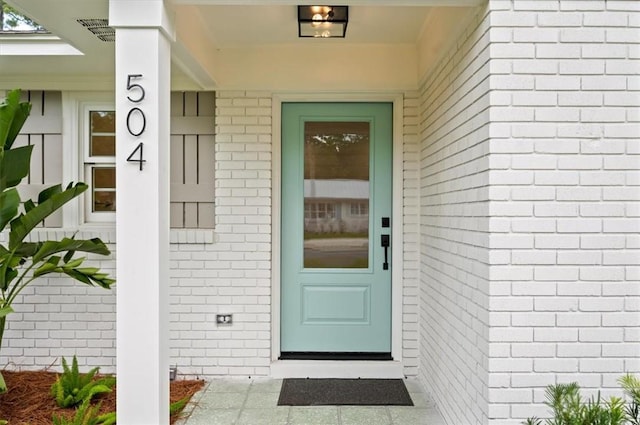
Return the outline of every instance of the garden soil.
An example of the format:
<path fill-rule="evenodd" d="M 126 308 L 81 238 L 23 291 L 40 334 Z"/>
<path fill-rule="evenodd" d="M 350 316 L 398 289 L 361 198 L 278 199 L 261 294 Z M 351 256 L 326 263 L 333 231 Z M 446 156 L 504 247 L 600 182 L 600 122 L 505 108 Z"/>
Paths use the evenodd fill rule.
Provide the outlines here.
<path fill-rule="evenodd" d="M 58 373 L 44 371 L 3 371 L 2 373 L 9 389 L 7 393 L 0 395 L 0 419 L 7 420 L 9 425 L 52 425 L 52 415 L 63 416 L 70 418 L 74 415 L 75 409 L 64 409 L 58 407 L 50 394 L 50 387 L 55 381 Z M 170 398 L 171 404 L 185 397 L 191 397 L 204 386 L 204 380 L 177 380 L 170 383 Z M 101 402 L 100 413 L 106 413 L 116 411 L 116 388 L 110 393 L 101 395 L 94 398 L 95 403 Z M 171 417 L 171 424 L 175 423 L 180 415 L 176 414 Z"/>

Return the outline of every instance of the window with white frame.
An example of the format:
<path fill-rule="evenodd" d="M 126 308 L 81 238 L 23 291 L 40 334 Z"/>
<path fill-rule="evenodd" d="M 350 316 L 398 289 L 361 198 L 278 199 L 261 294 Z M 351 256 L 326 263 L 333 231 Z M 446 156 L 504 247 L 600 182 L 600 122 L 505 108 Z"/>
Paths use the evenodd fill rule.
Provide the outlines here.
<path fill-rule="evenodd" d="M 85 222 L 107 222 L 115 220 L 116 202 L 115 133 L 115 112 L 112 106 L 106 105 L 88 105 L 83 108 L 84 132 L 82 136 L 84 171 L 84 180 L 89 184 L 90 188 L 85 198 Z"/>

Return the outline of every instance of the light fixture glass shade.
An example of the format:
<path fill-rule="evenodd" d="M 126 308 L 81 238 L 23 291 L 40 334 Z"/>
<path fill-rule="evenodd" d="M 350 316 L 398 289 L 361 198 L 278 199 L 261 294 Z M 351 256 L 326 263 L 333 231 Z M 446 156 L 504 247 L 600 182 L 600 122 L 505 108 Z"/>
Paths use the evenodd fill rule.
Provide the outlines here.
<path fill-rule="evenodd" d="M 298 6 L 298 15 L 299 37 L 328 38 L 345 38 L 348 21 L 348 6 Z"/>

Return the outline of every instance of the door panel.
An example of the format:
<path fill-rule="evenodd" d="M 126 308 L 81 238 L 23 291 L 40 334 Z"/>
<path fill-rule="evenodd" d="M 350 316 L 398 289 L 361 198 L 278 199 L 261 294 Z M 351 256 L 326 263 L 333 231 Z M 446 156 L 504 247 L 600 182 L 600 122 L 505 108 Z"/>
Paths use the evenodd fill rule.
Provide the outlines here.
<path fill-rule="evenodd" d="M 391 353 L 391 269 L 385 266 L 385 248 L 381 246 L 382 235 L 390 235 L 390 227 L 382 227 L 383 217 L 390 218 L 391 211 L 392 141 L 392 105 L 387 103 L 283 103 L 282 110 L 282 177 L 281 352 Z"/>
<path fill-rule="evenodd" d="M 302 325 L 324 325 L 353 324 L 357 323 L 366 325 L 370 324 L 369 310 L 370 300 L 370 294 L 368 286 L 340 286 L 328 284 L 302 285 Z"/>

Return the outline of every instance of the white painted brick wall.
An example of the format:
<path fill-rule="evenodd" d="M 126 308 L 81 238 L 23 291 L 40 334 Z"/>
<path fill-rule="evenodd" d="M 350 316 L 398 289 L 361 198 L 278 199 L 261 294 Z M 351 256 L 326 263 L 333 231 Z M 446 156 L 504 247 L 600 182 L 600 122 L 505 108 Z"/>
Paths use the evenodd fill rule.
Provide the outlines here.
<path fill-rule="evenodd" d="M 403 319 L 403 360 L 405 376 L 417 376 L 419 368 L 419 328 L 420 324 L 419 297 L 420 242 L 419 215 L 420 206 L 419 201 L 420 167 L 418 138 L 420 122 L 419 110 L 420 106 L 420 94 L 416 92 L 409 92 L 404 95 L 403 163 L 404 181 L 403 214 L 404 231 L 403 238 Z"/>
<path fill-rule="evenodd" d="M 271 352 L 271 203 L 271 94 L 263 92 L 223 91 L 217 93 L 215 164 L 216 210 L 215 244 L 172 244 L 172 301 L 171 317 L 172 361 L 186 373 L 213 376 L 217 375 L 268 376 Z M 232 313 L 234 321 L 232 326 L 215 326 L 215 313 Z"/>
<path fill-rule="evenodd" d="M 7 327 L 4 337 L 0 362 L 11 367 L 30 369 L 44 368 L 53 364 L 59 365 L 60 356 L 71 357 L 76 354 L 82 366 L 100 366 L 102 371 L 111 372 L 115 371 L 115 292 L 75 283 L 68 279 L 57 277 L 46 277 L 34 282 L 22 292 L 13 305 L 15 312 L 8 316 Z M 108 257 L 89 255 L 84 265 L 98 267 L 110 274 L 115 275 L 115 248 L 113 244 L 108 244 L 113 253 Z M 83 234 L 79 232 L 78 238 L 96 237 L 96 234 Z M 48 237 L 62 236 L 57 231 Z M 108 241 L 109 232 L 103 236 Z"/>
<path fill-rule="evenodd" d="M 482 7 L 476 16 L 440 62 L 431 72 L 421 86 L 420 123 L 420 327 L 420 380 L 437 402 L 440 411 L 449 424 L 487 423 L 489 348 L 489 271 L 488 264 L 489 222 L 488 218 L 489 150 L 488 108 L 489 104 L 489 52 L 488 23 Z M 514 79 L 508 86 L 522 84 Z"/>
<path fill-rule="evenodd" d="M 514 425 L 531 415 L 546 416 L 549 410 L 541 404 L 547 384 L 578 381 L 589 393 L 601 388 L 604 395 L 617 391 L 616 379 L 625 372 L 639 372 L 638 316 L 639 276 L 633 273 L 640 259 L 637 240 L 638 171 L 640 163 L 637 146 L 640 139 L 638 77 L 640 66 L 637 55 L 640 36 L 637 1 L 518 1 L 490 1 L 491 41 L 491 154 L 492 158 L 491 247 L 491 270 L 491 299 L 489 424 Z"/>

